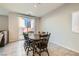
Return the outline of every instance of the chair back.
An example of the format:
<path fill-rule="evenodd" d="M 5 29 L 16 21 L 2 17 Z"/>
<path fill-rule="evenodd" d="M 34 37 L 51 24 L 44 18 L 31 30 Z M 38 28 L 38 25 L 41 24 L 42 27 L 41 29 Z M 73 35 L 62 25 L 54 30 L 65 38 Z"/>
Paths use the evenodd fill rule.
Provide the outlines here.
<path fill-rule="evenodd" d="M 48 33 L 50 34 L 40 35 L 40 39 L 42 40 L 38 41 L 37 43 L 37 47 L 41 49 L 46 48 L 47 48 L 49 39 L 51 34 L 52 33 Z M 43 39 L 41 39 L 41 38 L 42 38 Z"/>
<path fill-rule="evenodd" d="M 49 40 L 49 38 L 51 34 L 52 33 L 48 33 L 44 34 L 40 34 L 39 37 L 42 38 Z"/>
<path fill-rule="evenodd" d="M 49 41 L 49 40 L 51 33 L 49 33 L 48 36 L 47 40 Z M 48 42 L 47 41 L 47 43 L 48 43 Z"/>
<path fill-rule="evenodd" d="M 42 36 L 43 37 L 45 42 L 47 43 L 45 44 L 48 44 L 51 33 L 49 33 Z"/>
<path fill-rule="evenodd" d="M 24 39 L 27 40 L 29 39 L 28 34 L 23 32 Z"/>

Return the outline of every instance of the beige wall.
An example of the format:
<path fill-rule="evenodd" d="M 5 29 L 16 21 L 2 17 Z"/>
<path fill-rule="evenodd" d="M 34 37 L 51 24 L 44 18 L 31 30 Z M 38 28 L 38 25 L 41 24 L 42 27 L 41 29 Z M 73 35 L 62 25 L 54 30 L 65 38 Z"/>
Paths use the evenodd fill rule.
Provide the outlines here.
<path fill-rule="evenodd" d="M 41 28 L 40 24 L 40 20 L 42 19 L 39 18 L 35 18 L 35 33 L 39 33 L 37 32 L 40 31 L 40 26 Z"/>
<path fill-rule="evenodd" d="M 46 16 L 43 17 L 41 21 L 41 26 L 42 26 L 41 30 L 43 31 L 47 31 L 52 33 L 51 37 L 50 38 L 50 42 L 52 42 L 53 44 L 53 42 L 66 48 L 70 49 L 74 51 L 79 52 L 79 33 L 73 33 L 72 31 L 72 27 L 71 29 L 72 25 L 72 13 L 78 11 L 79 11 L 79 4 L 67 4 L 63 6 L 53 12 L 52 12 Z"/>
<path fill-rule="evenodd" d="M 18 26 L 18 14 L 14 13 L 9 13 L 9 40 L 10 42 L 18 40 L 18 32 L 19 34 L 18 30 L 19 32 L 18 28 L 19 24 Z"/>
<path fill-rule="evenodd" d="M 0 15 L 0 30 L 8 30 L 8 16 L 6 16 Z"/>

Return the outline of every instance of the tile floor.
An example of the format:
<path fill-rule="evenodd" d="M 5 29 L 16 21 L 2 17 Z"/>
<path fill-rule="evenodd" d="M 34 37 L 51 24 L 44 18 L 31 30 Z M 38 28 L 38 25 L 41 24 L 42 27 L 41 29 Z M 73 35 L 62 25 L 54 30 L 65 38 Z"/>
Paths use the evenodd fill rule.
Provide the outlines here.
<path fill-rule="evenodd" d="M 23 45 L 24 41 L 22 40 L 23 41 L 18 41 L 11 43 L 8 44 L 4 47 L 0 48 L 0 56 L 26 56 L 26 51 L 25 53 Z M 50 56 L 79 56 L 79 53 L 74 52 L 66 49 L 55 44 L 49 44 L 49 47 L 48 48 Z M 42 56 L 47 56 L 47 53 L 43 52 L 45 53 L 42 53 Z M 32 52 L 31 53 L 30 51 L 29 56 L 32 56 Z M 37 53 L 36 56 L 38 56 Z"/>

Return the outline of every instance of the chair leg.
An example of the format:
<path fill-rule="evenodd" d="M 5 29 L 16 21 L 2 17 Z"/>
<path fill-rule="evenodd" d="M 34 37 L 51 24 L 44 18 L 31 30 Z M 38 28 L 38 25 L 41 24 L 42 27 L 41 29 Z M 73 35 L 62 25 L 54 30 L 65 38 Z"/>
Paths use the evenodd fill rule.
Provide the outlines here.
<path fill-rule="evenodd" d="M 41 55 L 41 50 L 40 48 L 39 55 L 40 57 Z"/>
<path fill-rule="evenodd" d="M 49 53 L 47 48 L 46 47 L 46 51 L 49 57 Z"/>
<path fill-rule="evenodd" d="M 26 52 L 27 47 L 26 49 L 26 43 L 24 43 L 24 48 Z"/>
<path fill-rule="evenodd" d="M 27 57 L 29 52 L 29 47 L 27 51 Z"/>
<path fill-rule="evenodd" d="M 34 54 L 34 50 L 33 52 L 33 56 L 36 56 Z"/>
<path fill-rule="evenodd" d="M 24 50 L 26 51 L 27 48 L 24 44 Z"/>
<path fill-rule="evenodd" d="M 39 53 L 39 56 L 41 56 L 41 53 Z"/>
<path fill-rule="evenodd" d="M 33 49 L 33 57 L 35 52 L 34 49 L 33 47 Z"/>
<path fill-rule="evenodd" d="M 26 51 L 26 47 L 24 47 L 25 52 Z"/>

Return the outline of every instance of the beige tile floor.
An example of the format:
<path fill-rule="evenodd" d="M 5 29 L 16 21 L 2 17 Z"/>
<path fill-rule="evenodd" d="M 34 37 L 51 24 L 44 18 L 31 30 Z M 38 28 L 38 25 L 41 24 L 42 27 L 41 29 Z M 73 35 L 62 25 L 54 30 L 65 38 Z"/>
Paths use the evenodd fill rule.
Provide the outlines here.
<path fill-rule="evenodd" d="M 10 43 L 5 46 L 6 47 L 0 48 L 0 56 L 26 56 L 26 52 L 24 50 L 23 45 L 24 41 L 19 41 L 11 43 Z M 79 53 L 74 52 L 59 46 L 55 44 L 49 44 L 49 47 L 48 48 L 50 56 L 79 56 Z M 47 54 L 48 53 L 44 52 L 43 51 L 42 56 L 47 56 Z M 30 51 L 29 56 L 32 56 L 32 52 L 31 53 Z M 36 56 L 38 56 L 37 53 Z"/>

